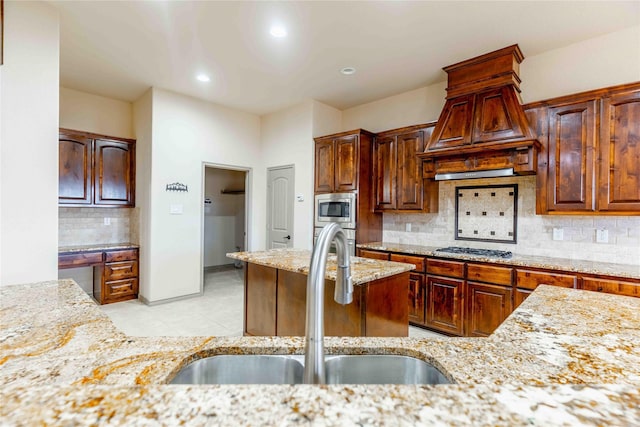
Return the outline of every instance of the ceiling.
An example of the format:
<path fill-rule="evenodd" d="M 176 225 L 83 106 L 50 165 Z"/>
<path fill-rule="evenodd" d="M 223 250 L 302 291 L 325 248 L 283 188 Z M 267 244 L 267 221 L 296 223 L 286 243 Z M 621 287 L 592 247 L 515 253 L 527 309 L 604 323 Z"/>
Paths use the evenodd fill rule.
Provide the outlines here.
<path fill-rule="evenodd" d="M 51 0 L 60 11 L 61 25 L 60 77 L 62 86 L 127 101 L 134 101 L 152 85 L 260 115 L 276 111 L 312 98 L 342 110 L 361 104 L 442 81 L 446 78 L 442 67 L 518 42 L 526 57 L 631 26 L 640 24 L 640 2 L 528 1 L 329 2 L 97 1 Z M 287 27 L 288 37 L 274 38 L 268 33 L 274 22 Z M 357 68 L 355 75 L 343 76 L 338 70 L 348 66 Z M 211 81 L 203 84 L 194 78 L 199 73 L 209 74 Z"/>

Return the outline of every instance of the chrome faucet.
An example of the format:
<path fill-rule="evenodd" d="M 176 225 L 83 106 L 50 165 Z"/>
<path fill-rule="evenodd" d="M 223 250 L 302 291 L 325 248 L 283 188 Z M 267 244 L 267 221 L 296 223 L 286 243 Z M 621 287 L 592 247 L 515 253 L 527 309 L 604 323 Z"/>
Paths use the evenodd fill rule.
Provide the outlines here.
<path fill-rule="evenodd" d="M 331 243 L 335 238 L 337 257 L 337 268 L 334 298 L 337 303 L 344 305 L 351 303 L 353 299 L 353 286 L 350 270 L 350 260 L 347 239 L 343 230 L 337 223 L 331 223 L 323 228 L 313 249 L 307 283 L 306 317 L 305 332 L 305 355 L 304 384 L 325 384 L 324 344 L 324 290 L 326 263 Z"/>

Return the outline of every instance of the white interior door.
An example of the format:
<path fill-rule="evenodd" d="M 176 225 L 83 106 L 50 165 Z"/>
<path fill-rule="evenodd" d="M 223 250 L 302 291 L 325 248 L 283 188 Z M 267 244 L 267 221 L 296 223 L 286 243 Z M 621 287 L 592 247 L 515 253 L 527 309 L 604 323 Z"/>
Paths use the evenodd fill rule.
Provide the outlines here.
<path fill-rule="evenodd" d="M 293 243 L 293 221 L 294 199 L 294 166 L 287 166 L 268 168 L 267 178 L 268 182 L 267 190 L 268 188 L 267 201 L 268 205 L 267 220 L 267 228 L 268 248 L 283 248 L 292 247 Z"/>

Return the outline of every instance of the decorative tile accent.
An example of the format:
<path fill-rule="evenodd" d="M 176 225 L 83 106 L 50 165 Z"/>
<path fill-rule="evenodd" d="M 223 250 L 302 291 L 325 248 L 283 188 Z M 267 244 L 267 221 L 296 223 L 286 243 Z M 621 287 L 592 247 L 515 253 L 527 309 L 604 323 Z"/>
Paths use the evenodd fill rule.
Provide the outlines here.
<path fill-rule="evenodd" d="M 455 240 L 469 240 L 490 241 L 506 243 L 516 243 L 517 215 L 517 183 L 508 185 L 477 186 L 469 187 L 456 187 L 456 231 Z M 459 214 L 464 211 L 464 215 Z"/>

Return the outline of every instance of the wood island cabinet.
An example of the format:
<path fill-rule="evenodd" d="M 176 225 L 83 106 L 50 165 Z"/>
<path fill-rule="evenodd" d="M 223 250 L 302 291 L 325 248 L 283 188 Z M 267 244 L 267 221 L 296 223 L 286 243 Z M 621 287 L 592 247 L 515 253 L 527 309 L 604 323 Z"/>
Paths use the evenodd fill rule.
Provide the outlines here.
<path fill-rule="evenodd" d="M 423 179 L 422 162 L 416 155 L 424 151 L 425 142 L 430 136 L 436 123 L 431 123 L 382 132 L 377 135 L 373 142 L 374 210 L 379 211 L 406 211 L 437 212 L 438 206 L 438 183 L 432 180 Z"/>
<path fill-rule="evenodd" d="M 59 138 L 59 204 L 71 207 L 78 207 L 97 206 L 101 207 L 112 206 L 131 207 L 135 206 L 135 140 L 115 138 L 83 132 L 64 129 L 60 129 Z"/>

